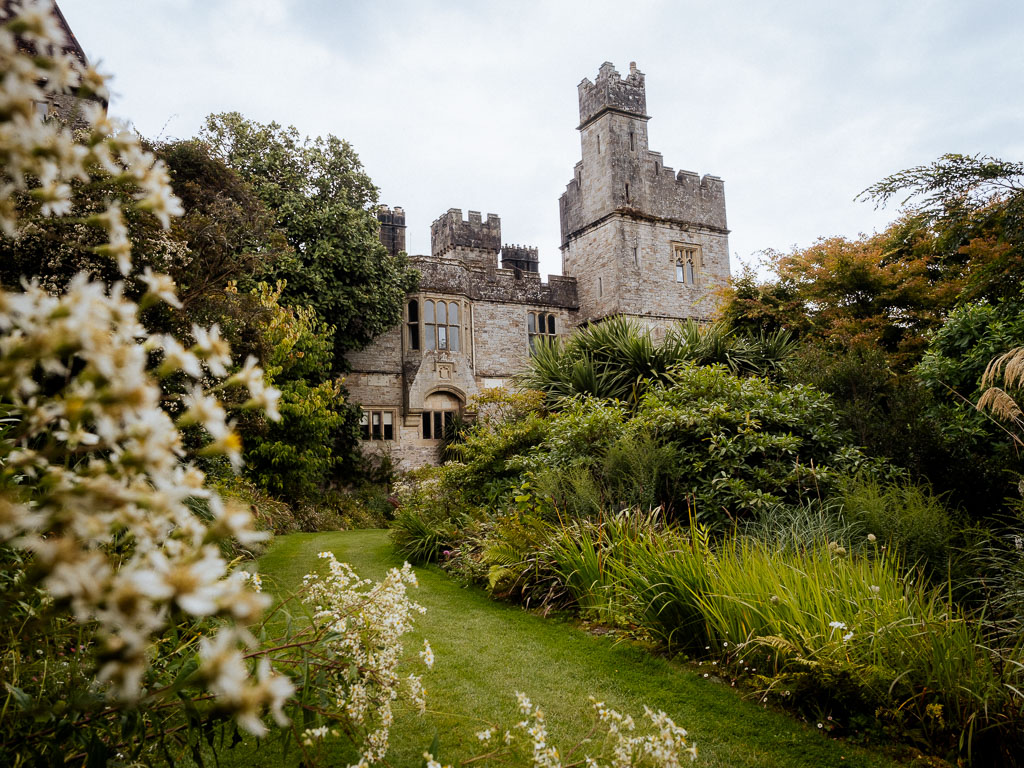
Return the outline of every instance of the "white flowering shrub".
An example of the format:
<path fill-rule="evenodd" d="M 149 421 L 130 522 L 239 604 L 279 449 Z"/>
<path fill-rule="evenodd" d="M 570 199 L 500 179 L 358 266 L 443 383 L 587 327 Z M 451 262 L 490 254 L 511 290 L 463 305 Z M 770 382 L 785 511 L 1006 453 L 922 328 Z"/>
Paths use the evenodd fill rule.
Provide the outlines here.
<path fill-rule="evenodd" d="M 630 714 L 624 715 L 592 697 L 593 721 L 587 736 L 572 747 L 561 750 L 552 743 L 542 709 L 532 703 L 525 693 L 516 692 L 520 720 L 504 728 L 495 724 L 476 733 L 482 752 L 461 764 L 500 765 L 525 765 L 534 768 L 569 768 L 576 765 L 591 768 L 676 768 L 697 759 L 697 747 L 688 737 L 687 731 L 677 725 L 663 711 L 654 711 L 645 707 L 645 723 L 639 726 Z M 442 768 L 442 764 L 430 753 L 425 753 L 424 759 L 428 768 Z"/>
<path fill-rule="evenodd" d="M 304 730 L 302 744 L 310 752 L 329 737 L 345 734 L 361 751 L 360 766 L 384 761 L 388 747 L 394 702 L 405 696 L 422 714 L 426 709 L 425 689 L 419 676 L 411 674 L 403 678 L 398 669 L 403 655 L 402 637 L 412 630 L 414 615 L 425 612 L 421 606 L 408 598 L 407 587 L 417 585 L 416 578 L 407 562 L 402 569 L 391 569 L 380 583 L 359 578 L 348 564 L 339 562 L 330 552 L 322 552 L 319 557 L 327 561 L 327 573 L 305 576 L 301 599 L 311 609 L 311 623 L 297 637 L 316 648 L 318 663 L 309 675 L 302 696 L 302 705 L 320 714 L 322 725 Z M 420 656 L 427 669 L 433 666 L 433 653 L 426 640 Z"/>

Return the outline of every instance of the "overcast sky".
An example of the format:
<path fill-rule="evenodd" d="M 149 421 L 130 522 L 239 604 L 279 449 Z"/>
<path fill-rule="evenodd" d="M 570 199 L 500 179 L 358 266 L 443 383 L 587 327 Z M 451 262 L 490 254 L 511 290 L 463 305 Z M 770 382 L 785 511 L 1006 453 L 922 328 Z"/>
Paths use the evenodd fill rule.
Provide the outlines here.
<path fill-rule="evenodd" d="M 624 74 L 633 60 L 646 75 L 650 144 L 670 166 L 724 177 L 734 270 L 764 248 L 787 250 L 829 235 L 853 236 L 884 226 L 895 214 L 853 200 L 860 191 L 889 173 L 955 152 L 1024 160 L 1024 3 L 1017 0 L 811 2 L 623 0 L 613 2 L 443 2 L 315 0 L 57 0 L 87 54 L 115 76 L 111 113 L 129 119 L 145 137 L 191 137 L 209 112 L 238 111 L 251 119 L 294 125 L 306 135 L 334 134 L 352 143 L 386 203 L 406 208 L 409 252 L 429 253 L 429 223 L 450 207 L 500 214 L 505 242 L 539 246 L 542 272 L 560 273 L 558 201 L 579 157 L 577 84 L 608 60 Z"/>

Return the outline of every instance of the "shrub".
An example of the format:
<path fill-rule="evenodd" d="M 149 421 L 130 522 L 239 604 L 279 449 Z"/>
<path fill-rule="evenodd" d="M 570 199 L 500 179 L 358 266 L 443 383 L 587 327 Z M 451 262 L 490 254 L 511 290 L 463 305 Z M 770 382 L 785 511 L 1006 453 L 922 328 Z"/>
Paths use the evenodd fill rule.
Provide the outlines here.
<path fill-rule="evenodd" d="M 592 508 L 599 500 L 606 512 L 615 512 L 632 500 L 651 507 L 662 505 L 671 517 L 684 517 L 693 509 L 702 520 L 714 525 L 749 518 L 758 511 L 786 502 L 827 494 L 840 471 L 866 463 L 863 455 L 846 444 L 827 397 L 807 387 L 775 385 L 761 378 L 737 378 L 722 368 L 685 365 L 673 370 L 674 385 L 670 388 L 654 387 L 642 398 L 634 413 L 621 402 L 578 397 L 550 420 L 546 439 L 529 457 L 540 486 L 554 493 L 553 500 L 567 502 L 566 510 Z M 639 472 L 626 471 L 642 458 L 645 464 Z M 593 475 L 591 484 L 579 474 L 582 469 Z M 551 480 L 551 472 L 566 473 L 564 478 Z"/>
<path fill-rule="evenodd" d="M 737 334 L 725 323 L 703 325 L 693 320 L 683 321 L 672 327 L 661 341 L 656 341 L 645 327 L 633 318 L 616 316 L 580 329 L 569 340 L 538 341 L 520 382 L 524 387 L 544 392 L 548 407 L 558 409 L 577 396 L 621 400 L 635 405 L 650 387 L 671 384 L 673 367 L 689 362 L 698 365 L 722 365 L 735 375 L 774 375 L 782 372 L 795 347 L 790 334 L 782 329 L 749 337 Z"/>
<path fill-rule="evenodd" d="M 872 477 L 857 476 L 842 480 L 837 497 L 847 521 L 858 528 L 864 537 L 870 534 L 889 546 L 899 550 L 907 563 L 925 565 L 932 574 L 944 579 L 949 567 L 951 552 L 957 527 L 955 521 L 941 500 L 925 487 L 907 482 L 883 483 Z"/>

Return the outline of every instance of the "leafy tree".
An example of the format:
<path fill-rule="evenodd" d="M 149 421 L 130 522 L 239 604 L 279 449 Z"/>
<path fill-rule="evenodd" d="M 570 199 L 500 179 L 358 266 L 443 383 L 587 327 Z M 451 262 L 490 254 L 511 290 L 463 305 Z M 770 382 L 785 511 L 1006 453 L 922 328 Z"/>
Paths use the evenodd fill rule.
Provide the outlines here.
<path fill-rule="evenodd" d="M 296 129 L 248 121 L 236 112 L 210 115 L 201 136 L 212 145 L 217 156 L 234 169 L 255 188 L 257 195 L 274 213 L 278 224 L 298 257 L 298 264 L 279 267 L 277 277 L 288 282 L 283 299 L 293 305 L 312 305 L 322 321 L 335 326 L 333 369 L 344 369 L 344 352 L 365 347 L 370 341 L 399 322 L 405 294 L 415 286 L 415 274 L 409 270 L 404 255 L 392 257 L 379 241 L 379 225 L 374 212 L 378 194 L 349 143 L 335 137 L 301 138 Z"/>
<path fill-rule="evenodd" d="M 173 221 L 168 231 L 150 213 L 125 208 L 124 214 L 136 269 L 126 278 L 127 293 L 136 298 L 146 291 L 138 277 L 147 268 L 170 276 L 177 283 L 180 308 L 160 305 L 143 314 L 147 327 L 186 336 L 194 324 L 218 323 L 238 354 L 260 353 L 260 344 L 252 332 L 254 307 L 248 302 L 249 290 L 269 273 L 295 258 L 267 208 L 237 173 L 212 155 L 208 146 L 195 140 L 147 146 L 167 165 L 173 188 L 183 204 L 183 215 Z M 82 270 L 111 284 L 122 278 L 113 259 L 97 250 L 103 243 L 102 233 L 88 220 L 102 213 L 121 183 L 98 174 L 89 185 L 77 189 L 72 221 L 34 217 L 17 240 L 0 241 L 0 283 L 16 288 L 22 276 L 34 278 L 50 293 L 61 293 L 74 275 Z M 229 284 L 235 284 L 241 291 L 225 292 Z"/>
<path fill-rule="evenodd" d="M 1024 163 L 1006 161 L 982 155 L 945 154 L 932 164 L 918 166 L 893 174 L 865 190 L 861 197 L 883 205 L 898 197 L 902 205 L 912 204 L 909 225 L 915 232 L 928 232 L 934 235 L 932 250 L 941 265 L 948 267 L 964 266 L 967 274 L 962 300 L 971 301 L 983 298 L 993 300 L 1016 296 L 1018 287 L 1024 279 Z"/>
<path fill-rule="evenodd" d="M 938 326 L 955 303 L 963 284 L 959 272 L 937 268 L 930 235 L 909 226 L 907 220 L 901 219 L 881 233 L 852 240 L 840 237 L 822 239 L 808 248 L 777 256 L 774 264 L 781 282 L 804 303 L 807 325 L 801 328 L 807 336 L 845 347 L 865 343 L 880 347 L 898 369 L 903 369 L 917 360 L 924 349 L 926 333 Z"/>
<path fill-rule="evenodd" d="M 282 418 L 277 423 L 254 417 L 244 425 L 246 472 L 262 487 L 293 502 L 310 501 L 340 476 L 358 467 L 358 408 L 348 407 L 341 384 L 329 376 L 333 351 L 332 332 L 309 307 L 288 308 L 280 306 L 279 301 L 284 286 L 280 283 L 274 290 L 262 282 L 250 294 L 264 310 L 260 318 L 262 338 L 267 346 L 266 373 L 269 380 L 282 391 L 279 406 Z"/>

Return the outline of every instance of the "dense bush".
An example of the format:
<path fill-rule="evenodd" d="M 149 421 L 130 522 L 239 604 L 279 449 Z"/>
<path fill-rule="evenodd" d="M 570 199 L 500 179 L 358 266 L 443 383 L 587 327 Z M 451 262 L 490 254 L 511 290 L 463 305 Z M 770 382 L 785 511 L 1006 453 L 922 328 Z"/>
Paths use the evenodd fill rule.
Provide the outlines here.
<path fill-rule="evenodd" d="M 652 387 L 633 410 L 622 402 L 578 397 L 549 419 L 545 440 L 532 452 L 528 466 L 536 476 L 535 488 L 545 491 L 559 510 L 571 514 L 592 514 L 638 503 L 647 508 L 663 506 L 669 515 L 685 519 L 690 512 L 715 525 L 751 517 L 754 512 L 786 502 L 828 494 L 837 473 L 866 463 L 864 457 L 846 442 L 827 397 L 807 387 L 776 385 L 762 378 L 738 378 L 719 366 L 682 365 L 672 369 L 672 387 Z"/>
<path fill-rule="evenodd" d="M 956 518 L 951 515 L 942 501 L 924 487 L 909 483 L 881 483 L 872 478 L 858 477 L 844 479 L 838 496 L 844 518 L 865 536 L 874 536 L 880 542 L 899 552 L 907 564 L 925 566 L 930 573 L 944 579 L 949 572 L 951 555 L 958 527 Z"/>
<path fill-rule="evenodd" d="M 250 419 L 242 424 L 246 441 L 246 473 L 257 483 L 268 491 L 297 505 L 323 501 L 323 491 L 357 465 L 357 411 L 347 405 L 341 384 L 328 376 L 333 350 L 331 339 L 333 329 L 321 323 L 310 308 L 285 308 L 278 302 L 284 286 L 280 284 L 274 289 L 262 282 L 251 292 L 254 300 L 263 310 L 257 325 L 266 347 L 267 378 L 282 392 L 279 406 L 281 418 L 278 422 Z"/>

